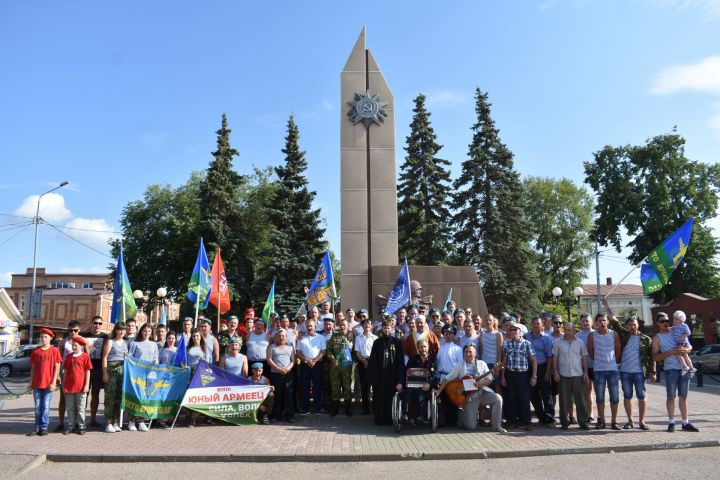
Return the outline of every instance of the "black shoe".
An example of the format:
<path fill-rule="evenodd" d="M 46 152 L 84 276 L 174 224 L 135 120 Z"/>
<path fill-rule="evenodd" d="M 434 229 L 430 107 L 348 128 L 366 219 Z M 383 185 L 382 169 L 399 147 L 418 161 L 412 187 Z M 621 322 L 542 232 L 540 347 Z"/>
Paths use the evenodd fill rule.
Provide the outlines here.
<path fill-rule="evenodd" d="M 27 434 L 25 435 L 30 436 L 37 436 L 41 433 L 39 431 L 33 430 Z"/>
<path fill-rule="evenodd" d="M 699 432 L 699 429 L 690 423 L 687 423 L 682 425 L 682 430 L 684 431 L 695 432 Z"/>
<path fill-rule="evenodd" d="M 675 424 L 673 423 L 669 424 L 668 423 L 667 432 L 675 432 Z"/>
<path fill-rule="evenodd" d="M 335 402 L 330 413 L 331 416 L 336 416 L 339 412 L 340 406 L 339 402 Z"/>
<path fill-rule="evenodd" d="M 63 424 L 58 424 L 53 430 L 54 433 L 59 433 L 64 432 L 65 428 Z"/>
<path fill-rule="evenodd" d="M 68 434 L 72 433 L 72 430 L 71 429 L 66 429 L 63 431 L 63 435 L 70 435 Z"/>
<path fill-rule="evenodd" d="M 39 433 L 37 434 L 40 436 L 47 436 L 48 434 L 48 430 L 46 429 L 41 429 Z"/>
<path fill-rule="evenodd" d="M 589 430 L 590 428 L 590 427 L 587 423 L 581 422 L 580 421 L 579 425 L 581 429 L 585 430 Z"/>
<path fill-rule="evenodd" d="M 86 434 L 86 430 L 84 429 L 78 429 L 76 433 L 80 435 L 84 435 Z"/>
<path fill-rule="evenodd" d="M 288 423 L 295 423 L 295 420 L 291 417 L 286 417 L 284 421 Z"/>
<path fill-rule="evenodd" d="M 96 420 L 91 420 L 91 422 L 89 424 L 90 428 L 91 427 L 97 428 L 103 426 Z"/>

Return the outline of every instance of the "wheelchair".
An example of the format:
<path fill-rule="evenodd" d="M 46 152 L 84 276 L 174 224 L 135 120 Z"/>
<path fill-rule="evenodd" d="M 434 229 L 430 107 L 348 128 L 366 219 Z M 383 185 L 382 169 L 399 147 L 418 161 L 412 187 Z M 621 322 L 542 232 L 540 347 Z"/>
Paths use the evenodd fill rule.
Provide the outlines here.
<path fill-rule="evenodd" d="M 427 408 L 427 417 L 432 432 L 436 432 L 438 425 L 438 399 L 432 387 L 428 392 L 425 392 L 428 396 L 426 404 Z M 401 431 L 403 424 L 402 420 L 403 412 L 404 397 L 404 392 L 396 392 L 393 398 L 391 410 L 394 429 L 398 433 Z M 430 371 L 426 369 L 409 369 L 406 382 L 405 388 L 421 389 L 424 384 L 427 383 L 430 377 Z M 408 407 L 412 408 L 413 404 Z"/>

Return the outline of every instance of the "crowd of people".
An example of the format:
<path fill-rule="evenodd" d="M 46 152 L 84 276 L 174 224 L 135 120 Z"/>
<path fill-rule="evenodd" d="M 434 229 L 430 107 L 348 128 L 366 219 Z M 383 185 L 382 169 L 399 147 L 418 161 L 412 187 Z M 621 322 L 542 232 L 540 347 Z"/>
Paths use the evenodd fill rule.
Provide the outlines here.
<path fill-rule="evenodd" d="M 328 302 L 294 318 L 273 313 L 268 324 L 248 308 L 242 321 L 235 315 L 221 321 L 216 333 L 209 318 L 184 318 L 177 333 L 166 326 L 137 325 L 135 318 L 114 326 L 109 334 L 103 332 L 103 318 L 94 316 L 86 332 L 78 321 L 70 321 L 66 336 L 54 347 L 52 330 L 39 329 L 39 346 L 32 351 L 30 384 L 35 400 L 35 423 L 31 436 L 48 434 L 51 394 L 59 385 L 60 395 L 56 432 L 85 434 L 88 427 L 103 428 L 108 434 L 121 431 L 122 421 L 120 407 L 124 358 L 129 357 L 167 365 L 173 364 L 179 344 L 186 348 L 185 365 L 193 370 L 203 360 L 258 384 L 271 385 L 271 392 L 258 411 L 258 423 L 295 422 L 296 416 L 352 414 L 373 415 L 376 425 L 392 423 L 392 401 L 397 392 L 402 399 L 401 423 L 429 423 L 428 403 L 435 392 L 440 426 L 455 425 L 474 431 L 480 424 L 501 433 L 513 428 L 532 430 L 531 407 L 539 425 L 567 429 L 575 423 L 582 429 L 646 429 L 646 380 L 657 381 L 657 364 L 662 361 L 666 388 L 667 431 L 675 431 L 676 397 L 684 431 L 699 431 L 689 420 L 687 401 L 690 379 L 694 372 L 687 354 L 691 351 L 684 312 L 656 315 L 657 334 L 651 338 L 641 332 L 636 316 L 619 321 L 611 312 L 580 316 L 579 325 L 547 312 L 532 318 L 527 326 L 519 314 L 481 315 L 449 303 L 446 311 L 415 304 L 373 320 L 366 309 L 332 312 Z M 129 417 L 127 430 L 146 432 L 150 426 L 147 418 Z M 190 411 L 183 422 L 193 428 L 200 419 L 212 424 L 212 420 Z M 100 390 L 104 390 L 104 428 L 98 420 Z M 626 420 L 618 419 L 621 386 Z M 86 422 L 86 402 L 89 396 L 90 418 Z M 161 428 L 170 428 L 165 420 L 155 423 Z M 637 418 L 633 411 L 633 398 L 637 404 Z"/>

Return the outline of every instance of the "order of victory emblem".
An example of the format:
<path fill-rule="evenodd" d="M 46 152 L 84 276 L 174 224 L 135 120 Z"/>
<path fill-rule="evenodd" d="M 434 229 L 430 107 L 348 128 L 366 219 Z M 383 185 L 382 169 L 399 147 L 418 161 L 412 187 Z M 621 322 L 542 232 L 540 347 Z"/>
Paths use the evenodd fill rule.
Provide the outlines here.
<path fill-rule="evenodd" d="M 382 124 L 387 116 L 387 112 L 383 108 L 387 106 L 387 102 L 381 102 L 378 95 L 372 95 L 368 90 L 364 95 L 356 93 L 354 102 L 348 102 L 352 108 L 348 114 L 351 121 L 355 124 L 362 122 L 367 128 L 373 123 L 378 125 Z"/>

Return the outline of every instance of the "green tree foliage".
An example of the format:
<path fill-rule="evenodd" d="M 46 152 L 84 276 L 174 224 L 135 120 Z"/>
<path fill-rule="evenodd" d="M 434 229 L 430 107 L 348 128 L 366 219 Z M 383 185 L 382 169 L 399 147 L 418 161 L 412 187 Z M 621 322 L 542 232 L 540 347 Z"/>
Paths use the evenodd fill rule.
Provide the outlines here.
<path fill-rule="evenodd" d="M 525 210 L 532 229 L 532 244 L 538 257 L 538 268 L 540 273 L 542 300 L 548 303 L 552 298 L 551 289 L 557 286 L 563 290 L 563 299 L 571 299 L 573 288 L 581 284 L 590 263 L 593 247 L 589 236 L 593 226 L 593 199 L 586 189 L 576 185 L 569 179 L 561 179 L 530 177 L 524 180 L 525 200 Z"/>
<path fill-rule="evenodd" d="M 249 243 L 242 219 L 241 194 L 247 187 L 247 179 L 236 172 L 233 167 L 233 159 L 240 154 L 230 143 L 230 132 L 225 113 L 222 113 L 221 129 L 216 131 L 217 137 L 217 150 L 212 153 L 213 157 L 202 183 L 199 194 L 200 207 L 202 212 L 198 234 L 204 238 L 209 259 L 212 263 L 218 248 L 222 249 L 222 255 L 228 281 L 241 298 L 247 298 L 252 294 L 244 287 L 251 284 L 253 268 L 247 253 Z"/>
<path fill-rule="evenodd" d="M 230 313 L 239 313 L 244 307 L 262 305 L 268 292 L 259 292 L 252 287 L 258 272 L 266 272 L 273 259 L 269 253 L 275 230 L 268 217 L 268 208 L 275 196 L 276 185 L 270 180 L 271 170 L 255 170 L 251 176 L 241 176 L 232 169 L 232 158 L 238 154 L 230 145 L 226 118 L 223 114 L 222 128 L 218 131 L 218 147 L 207 171 L 193 174 L 185 184 L 175 188 L 168 185 L 149 185 L 142 200 L 132 201 L 123 209 L 120 220 L 123 236 L 124 259 L 133 288 L 153 292 L 160 286 L 168 287 L 168 296 L 183 305 L 183 312 L 190 313 L 193 309 L 186 296 L 187 286 L 197 255 L 200 236 L 204 237 L 210 262 L 214 259 L 216 247 L 220 246 L 230 288 L 233 307 Z M 119 253 L 120 241 L 114 241 L 111 246 L 115 259 Z M 116 266 L 114 262 L 110 267 L 113 275 Z M 210 306 L 208 311 L 214 315 L 214 307 Z"/>
<path fill-rule="evenodd" d="M 688 159 L 685 155 L 685 139 L 676 133 L 653 137 L 641 146 L 606 147 L 594 154 L 594 160 L 585 164 L 586 182 L 596 193 L 596 225 L 598 240 L 601 245 L 612 245 L 619 252 L 622 246 L 622 227 L 631 239 L 627 244 L 632 250 L 628 258 L 634 264 L 638 264 L 669 235 L 691 217 L 695 217 L 695 225 L 685 260 L 671 276 L 670 284 L 652 296 L 655 302 L 662 305 L 676 298 L 680 293 L 687 292 L 711 298 L 720 296 L 720 281 L 717 258 L 720 245 L 705 222 L 717 215 L 718 197 L 720 190 L 720 164 L 710 165 Z"/>
<path fill-rule="evenodd" d="M 539 282 L 535 253 L 530 249 L 531 228 L 524 211 L 523 186 L 513 164 L 513 155 L 506 145 L 501 142 L 498 131 L 492 118 L 487 94 L 476 89 L 476 106 L 477 122 L 472 126 L 473 138 L 469 146 L 468 159 L 463 162 L 461 174 L 455 181 L 452 207 L 454 212 L 453 224 L 457 263 L 476 266 L 483 287 L 483 291 L 489 311 L 497 313 L 503 310 L 535 311 L 539 305 Z"/>
<path fill-rule="evenodd" d="M 268 219 L 275 231 L 271 244 L 263 255 L 272 260 L 264 271 L 259 273 L 256 288 L 267 293 L 274 276 L 276 280 L 276 309 L 291 314 L 297 310 L 304 298 L 303 286 L 309 286 L 316 272 L 327 245 L 324 239 L 325 228 L 321 227 L 320 209 L 315 209 L 312 204 L 316 193 L 308 189 L 308 181 L 304 174 L 307 169 L 305 154 L 299 147 L 299 129 L 293 116 L 290 117 L 287 123 L 287 133 L 282 151 L 285 156 L 284 164 L 274 168 L 278 178 L 275 184 L 274 198 L 268 209 Z"/>
<path fill-rule="evenodd" d="M 410 263 L 425 265 L 437 265 L 446 264 L 451 247 L 448 225 L 450 214 L 448 208 L 449 199 L 447 194 L 450 184 L 450 174 L 446 167 L 450 165 L 449 161 L 436 157 L 442 146 L 436 142 L 436 135 L 430 123 L 430 114 L 425 107 L 425 96 L 421 94 L 415 100 L 414 116 L 410 125 L 411 131 L 407 138 L 405 150 L 407 154 L 401 168 L 398 190 L 399 249 L 402 256 L 406 256 Z"/>

